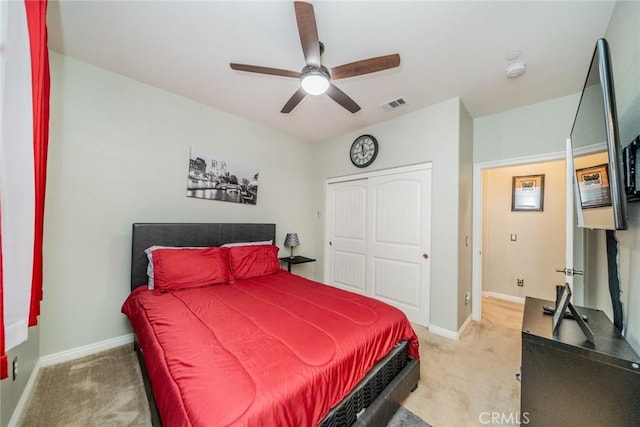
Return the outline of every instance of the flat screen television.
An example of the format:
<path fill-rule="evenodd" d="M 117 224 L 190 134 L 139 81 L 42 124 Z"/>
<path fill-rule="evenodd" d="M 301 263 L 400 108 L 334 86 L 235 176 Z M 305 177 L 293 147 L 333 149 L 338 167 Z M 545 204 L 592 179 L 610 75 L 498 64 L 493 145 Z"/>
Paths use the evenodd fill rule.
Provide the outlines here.
<path fill-rule="evenodd" d="M 619 139 L 614 87 L 608 43 L 605 39 L 599 39 L 596 45 L 570 136 L 571 142 L 574 173 L 574 183 L 578 226 L 583 228 L 618 230 L 627 229 L 626 197 L 624 186 L 622 152 Z"/>

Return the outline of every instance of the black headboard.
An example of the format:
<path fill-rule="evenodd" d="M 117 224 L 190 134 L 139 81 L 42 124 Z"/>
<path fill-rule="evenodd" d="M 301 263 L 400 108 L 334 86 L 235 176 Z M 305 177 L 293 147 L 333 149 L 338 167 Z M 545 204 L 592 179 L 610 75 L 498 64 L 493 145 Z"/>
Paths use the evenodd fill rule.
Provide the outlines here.
<path fill-rule="evenodd" d="M 153 245 L 182 247 L 187 246 L 203 247 L 208 246 L 219 246 L 226 243 L 271 240 L 275 241 L 275 224 L 237 223 L 133 223 L 132 237 L 131 280 L 131 291 L 139 286 L 147 284 L 147 258 L 144 250 Z"/>

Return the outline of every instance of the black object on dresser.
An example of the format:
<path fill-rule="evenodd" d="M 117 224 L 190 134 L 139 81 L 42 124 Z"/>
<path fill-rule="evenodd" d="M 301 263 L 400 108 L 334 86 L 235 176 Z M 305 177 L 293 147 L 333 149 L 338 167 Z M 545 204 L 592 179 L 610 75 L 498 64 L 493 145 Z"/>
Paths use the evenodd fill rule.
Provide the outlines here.
<path fill-rule="evenodd" d="M 640 426 L 640 358 L 601 310 L 575 307 L 579 313 L 588 317 L 588 324 L 593 332 L 595 344 L 589 342 L 575 321 L 566 318 L 559 327 L 555 339 L 552 330 L 552 317 L 544 313 L 543 307 L 555 304 L 550 301 L 527 297 L 525 303 L 522 331 L 521 400 L 521 421 L 531 426 Z"/>

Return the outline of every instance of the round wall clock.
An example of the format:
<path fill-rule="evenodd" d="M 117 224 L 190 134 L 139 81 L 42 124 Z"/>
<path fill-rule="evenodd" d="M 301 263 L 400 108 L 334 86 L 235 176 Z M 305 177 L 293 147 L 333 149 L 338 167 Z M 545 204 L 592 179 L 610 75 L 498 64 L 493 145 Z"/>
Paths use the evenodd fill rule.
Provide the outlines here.
<path fill-rule="evenodd" d="M 355 139 L 351 146 L 350 155 L 351 162 L 357 167 L 362 168 L 366 167 L 373 163 L 378 153 L 378 143 L 375 137 L 371 135 L 362 135 Z"/>

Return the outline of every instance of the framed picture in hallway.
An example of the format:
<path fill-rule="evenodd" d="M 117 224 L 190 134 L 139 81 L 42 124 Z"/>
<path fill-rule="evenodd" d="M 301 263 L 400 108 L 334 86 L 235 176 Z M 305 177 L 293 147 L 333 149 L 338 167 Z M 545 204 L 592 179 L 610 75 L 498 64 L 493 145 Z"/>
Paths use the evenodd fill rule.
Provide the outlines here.
<path fill-rule="evenodd" d="M 608 169 L 607 163 L 595 166 L 576 170 L 576 175 L 581 203 L 582 208 L 594 208 L 598 207 L 611 206 L 611 194 L 609 186 Z"/>
<path fill-rule="evenodd" d="M 514 176 L 512 180 L 512 200 L 511 211 L 543 211 L 544 195 L 544 182 L 545 174 L 540 175 Z"/>

